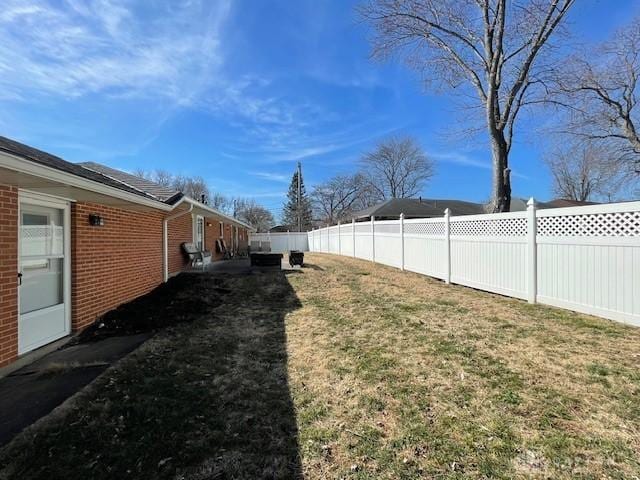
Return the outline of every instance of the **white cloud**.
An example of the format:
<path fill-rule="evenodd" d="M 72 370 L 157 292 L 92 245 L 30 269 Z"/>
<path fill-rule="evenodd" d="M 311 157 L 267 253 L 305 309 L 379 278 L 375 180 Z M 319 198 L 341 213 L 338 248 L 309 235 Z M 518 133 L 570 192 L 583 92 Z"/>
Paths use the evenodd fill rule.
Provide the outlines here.
<path fill-rule="evenodd" d="M 265 172 L 253 171 L 248 173 L 252 176 L 266 180 L 283 183 L 288 183 L 291 179 L 290 175 L 278 174 L 271 172 Z"/>
<path fill-rule="evenodd" d="M 459 152 L 429 152 L 429 155 L 439 161 L 445 161 L 443 162 L 453 163 L 465 166 L 469 166 L 478 168 L 491 170 L 491 163 L 478 160 L 474 159 L 467 155 Z"/>
<path fill-rule="evenodd" d="M 460 165 L 473 167 L 488 170 L 492 170 L 493 168 L 492 163 L 475 159 L 461 152 L 429 152 L 429 155 L 437 160 Z M 512 169 L 512 176 L 523 179 L 528 179 L 529 177 Z"/>
<path fill-rule="evenodd" d="M 231 157 L 242 158 L 238 153 L 249 152 L 266 163 L 289 162 L 336 153 L 384 134 L 376 121 L 355 121 L 348 110 L 337 106 L 337 111 L 328 109 L 314 91 L 307 94 L 276 72 L 270 77 L 253 73 L 249 64 L 246 74 L 231 74 L 224 57 L 233 55 L 236 65 L 243 51 L 234 49 L 232 41 L 222 42 L 222 35 L 228 25 L 241 20 L 232 16 L 230 0 L 85 0 L 4 0 L 0 12 L 0 99 L 39 104 L 44 99 L 79 101 L 99 99 L 95 104 L 109 109 L 102 118 L 96 117 L 95 126 L 117 117 L 120 108 L 128 101 L 140 113 L 139 128 L 115 149 L 101 145 L 97 148 L 83 138 L 92 138 L 89 130 L 82 135 L 71 119 L 65 120 L 64 130 L 55 141 L 78 144 L 75 150 L 90 157 L 133 154 L 155 139 L 166 121 L 182 108 L 196 109 L 216 117 L 230 132 L 219 142 L 220 150 Z M 43 126 L 30 125 L 32 137 L 56 127 L 50 123 Z"/>
<path fill-rule="evenodd" d="M 132 3 L 121 0 L 97 0 L 82 2 L 75 0 L 30 2 L 11 0 L 4 2 L 0 18 L 0 91 L 5 98 L 29 100 L 38 95 L 72 98 L 94 93 L 104 93 L 116 97 L 165 98 L 181 104 L 189 101 L 203 86 L 203 79 L 208 79 L 222 61 L 219 52 L 219 30 L 229 10 L 229 3 L 200 1 L 178 2 L 167 0 L 156 2 L 154 9 L 149 9 L 147 2 Z"/>

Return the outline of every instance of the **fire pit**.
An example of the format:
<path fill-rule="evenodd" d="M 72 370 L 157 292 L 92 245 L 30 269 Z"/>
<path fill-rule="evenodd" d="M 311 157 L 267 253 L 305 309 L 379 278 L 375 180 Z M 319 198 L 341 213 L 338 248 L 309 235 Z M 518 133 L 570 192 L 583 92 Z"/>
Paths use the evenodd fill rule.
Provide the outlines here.
<path fill-rule="evenodd" d="M 293 250 L 289 252 L 289 263 L 291 267 L 297 265 L 301 267 L 303 266 L 304 260 L 304 252 L 295 250 Z"/>
<path fill-rule="evenodd" d="M 283 254 L 279 253 L 263 252 L 251 252 L 250 255 L 250 260 L 251 266 L 274 266 L 281 267 L 282 257 L 283 259 Z"/>

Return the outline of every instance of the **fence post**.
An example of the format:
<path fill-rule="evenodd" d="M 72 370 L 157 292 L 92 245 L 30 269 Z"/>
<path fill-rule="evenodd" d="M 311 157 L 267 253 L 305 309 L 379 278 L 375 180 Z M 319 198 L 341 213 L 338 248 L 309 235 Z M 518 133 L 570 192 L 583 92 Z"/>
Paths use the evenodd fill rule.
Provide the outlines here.
<path fill-rule="evenodd" d="M 527 246 L 528 251 L 527 254 L 528 261 L 527 274 L 527 299 L 529 303 L 534 304 L 536 303 L 537 291 L 537 247 L 536 243 L 537 229 L 536 206 L 536 202 L 532 196 L 527 203 L 527 233 L 528 231 Z"/>
<path fill-rule="evenodd" d="M 290 245 L 290 232 L 291 231 L 287 230 L 287 251 L 289 251 L 291 250 Z"/>
<path fill-rule="evenodd" d="M 341 255 L 341 223 L 342 222 L 338 221 L 338 254 Z"/>
<path fill-rule="evenodd" d="M 445 280 L 446 284 L 451 284 L 451 252 L 450 229 L 450 220 L 451 212 L 449 208 L 447 208 L 444 213 L 445 231 L 445 257 L 446 261 Z"/>
<path fill-rule="evenodd" d="M 355 222 L 355 218 L 352 218 L 352 236 L 353 258 L 357 257 L 356 256 L 356 241 Z"/>
<path fill-rule="evenodd" d="M 405 251 L 404 228 L 404 213 L 400 213 L 400 230 L 401 246 L 400 250 L 401 256 L 401 263 L 400 267 L 403 272 L 405 269 Z"/>
<path fill-rule="evenodd" d="M 371 215 L 371 230 L 372 242 L 371 240 L 372 250 L 371 261 L 375 263 L 375 216 Z"/>

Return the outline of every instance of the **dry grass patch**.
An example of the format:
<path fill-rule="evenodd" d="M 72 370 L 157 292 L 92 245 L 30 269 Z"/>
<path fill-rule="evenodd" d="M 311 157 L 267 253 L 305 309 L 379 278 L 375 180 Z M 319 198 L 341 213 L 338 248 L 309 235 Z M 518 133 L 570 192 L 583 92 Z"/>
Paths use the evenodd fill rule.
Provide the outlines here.
<path fill-rule="evenodd" d="M 290 279 L 305 308 L 290 313 L 287 324 L 290 356 L 289 371 L 297 411 L 304 468 L 310 478 L 415 478 L 419 476 L 454 478 L 511 478 L 515 476 L 547 478 L 628 478 L 640 472 L 640 405 L 640 333 L 634 328 L 570 312 L 539 306 L 457 286 L 448 286 L 431 279 L 358 260 L 324 255 L 308 258 L 323 268 Z M 323 415 L 306 417 L 306 408 L 320 409 Z M 313 399 L 313 405 L 307 407 L 306 396 Z"/>

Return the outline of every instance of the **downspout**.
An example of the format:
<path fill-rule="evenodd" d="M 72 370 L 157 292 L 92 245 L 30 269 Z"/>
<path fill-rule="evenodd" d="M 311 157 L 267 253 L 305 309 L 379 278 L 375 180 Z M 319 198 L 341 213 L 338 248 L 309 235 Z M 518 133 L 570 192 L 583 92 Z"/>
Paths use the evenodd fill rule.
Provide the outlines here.
<path fill-rule="evenodd" d="M 189 214 L 193 211 L 193 204 L 190 203 L 188 210 L 181 212 L 176 213 L 167 217 L 163 221 L 163 272 L 164 282 L 168 281 L 169 273 L 168 268 L 168 221 L 169 221 L 184 215 Z"/>

